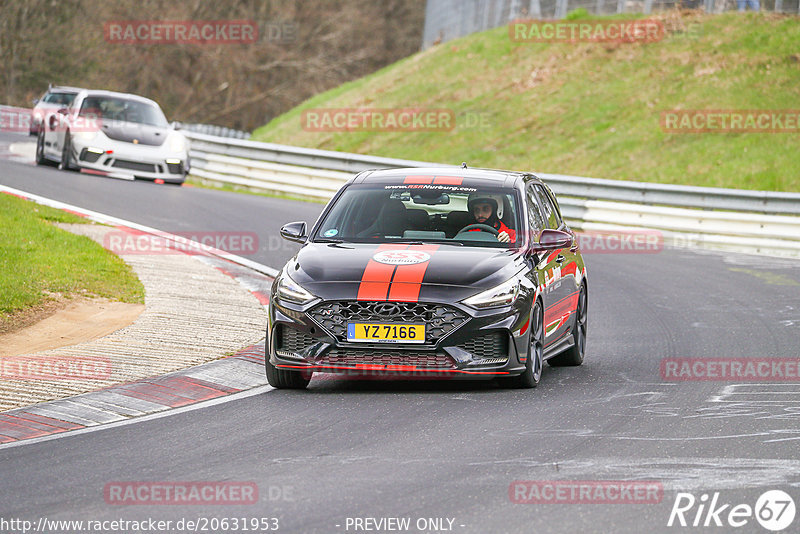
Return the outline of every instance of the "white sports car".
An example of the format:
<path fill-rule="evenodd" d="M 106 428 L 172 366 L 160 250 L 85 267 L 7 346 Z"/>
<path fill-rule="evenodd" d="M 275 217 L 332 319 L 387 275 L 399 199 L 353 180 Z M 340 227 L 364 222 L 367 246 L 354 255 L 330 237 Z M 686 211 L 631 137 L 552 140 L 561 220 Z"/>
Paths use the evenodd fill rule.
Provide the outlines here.
<path fill-rule="evenodd" d="M 60 169 L 75 170 L 117 178 L 159 180 L 172 183 L 182 183 L 189 169 L 188 142 L 185 136 L 170 125 L 156 102 L 138 95 L 94 90 L 81 90 L 69 107 L 61 108 L 44 122 L 37 138 L 36 164 L 58 163 Z"/>

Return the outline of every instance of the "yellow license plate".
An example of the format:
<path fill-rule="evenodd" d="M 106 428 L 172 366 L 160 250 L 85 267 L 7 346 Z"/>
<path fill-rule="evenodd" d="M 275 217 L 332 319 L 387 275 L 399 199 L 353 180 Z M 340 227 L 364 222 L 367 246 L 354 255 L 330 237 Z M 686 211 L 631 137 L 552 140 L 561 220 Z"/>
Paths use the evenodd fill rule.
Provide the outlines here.
<path fill-rule="evenodd" d="M 405 343 L 425 343 L 425 324 L 399 324 L 377 323 L 348 323 L 348 331 L 347 340 L 351 342 Z"/>

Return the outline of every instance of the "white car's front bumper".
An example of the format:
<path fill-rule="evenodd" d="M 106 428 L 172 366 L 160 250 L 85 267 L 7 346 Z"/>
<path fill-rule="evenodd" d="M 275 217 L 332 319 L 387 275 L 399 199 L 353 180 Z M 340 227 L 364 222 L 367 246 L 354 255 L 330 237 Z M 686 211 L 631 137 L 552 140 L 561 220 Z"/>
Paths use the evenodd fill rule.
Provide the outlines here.
<path fill-rule="evenodd" d="M 103 135 L 98 135 L 89 141 L 76 135 L 72 140 L 74 162 L 87 171 L 118 178 L 131 179 L 137 178 L 153 180 L 160 179 L 166 182 L 182 183 L 189 168 L 188 150 L 177 152 L 169 150 L 166 143 L 160 146 L 151 146 L 111 140 Z"/>

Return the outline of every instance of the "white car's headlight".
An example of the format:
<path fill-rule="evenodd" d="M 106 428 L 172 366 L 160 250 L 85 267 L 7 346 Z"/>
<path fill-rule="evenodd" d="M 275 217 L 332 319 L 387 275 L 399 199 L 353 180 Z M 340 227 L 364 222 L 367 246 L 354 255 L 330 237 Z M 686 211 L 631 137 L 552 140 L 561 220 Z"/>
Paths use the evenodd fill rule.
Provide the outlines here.
<path fill-rule="evenodd" d="M 300 304 L 304 304 L 312 300 L 316 297 L 293 280 L 285 273 L 283 273 L 278 280 L 277 293 L 280 297 L 290 302 Z"/>
<path fill-rule="evenodd" d="M 474 308 L 480 309 L 504 306 L 514 303 L 519 294 L 520 285 L 518 279 L 512 279 L 501 284 L 464 300 L 462 302 L 467 305 Z"/>
<path fill-rule="evenodd" d="M 169 144 L 170 151 L 175 152 L 181 152 L 185 151 L 186 147 L 186 143 L 185 139 L 183 135 L 177 133 L 173 133 L 170 137 Z"/>

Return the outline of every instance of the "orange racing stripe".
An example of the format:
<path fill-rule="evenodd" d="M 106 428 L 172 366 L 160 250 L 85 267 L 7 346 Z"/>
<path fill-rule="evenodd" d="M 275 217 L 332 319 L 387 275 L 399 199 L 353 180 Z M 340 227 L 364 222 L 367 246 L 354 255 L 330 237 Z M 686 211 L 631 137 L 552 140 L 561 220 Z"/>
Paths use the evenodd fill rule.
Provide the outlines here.
<path fill-rule="evenodd" d="M 422 282 L 430 260 L 422 263 L 398 266 L 394 274 L 392 281 L 388 300 L 392 301 L 407 302 L 418 302 Z M 440 245 L 427 245 L 415 246 L 413 245 L 409 247 L 409 251 L 422 251 L 432 253 L 438 249 Z"/>
<path fill-rule="evenodd" d="M 386 301 L 389 290 L 390 282 L 397 266 L 378 262 L 371 258 L 366 267 L 362 277 L 357 296 L 357 300 L 362 301 Z M 376 249 L 375 253 L 391 250 L 406 250 L 408 245 L 383 244 Z"/>
<path fill-rule="evenodd" d="M 462 185 L 463 181 L 463 177 L 451 176 L 436 176 L 434 180 L 433 184 L 440 185 Z"/>
<path fill-rule="evenodd" d="M 431 184 L 434 178 L 433 176 L 417 175 L 406 176 L 404 180 L 404 184 Z"/>

